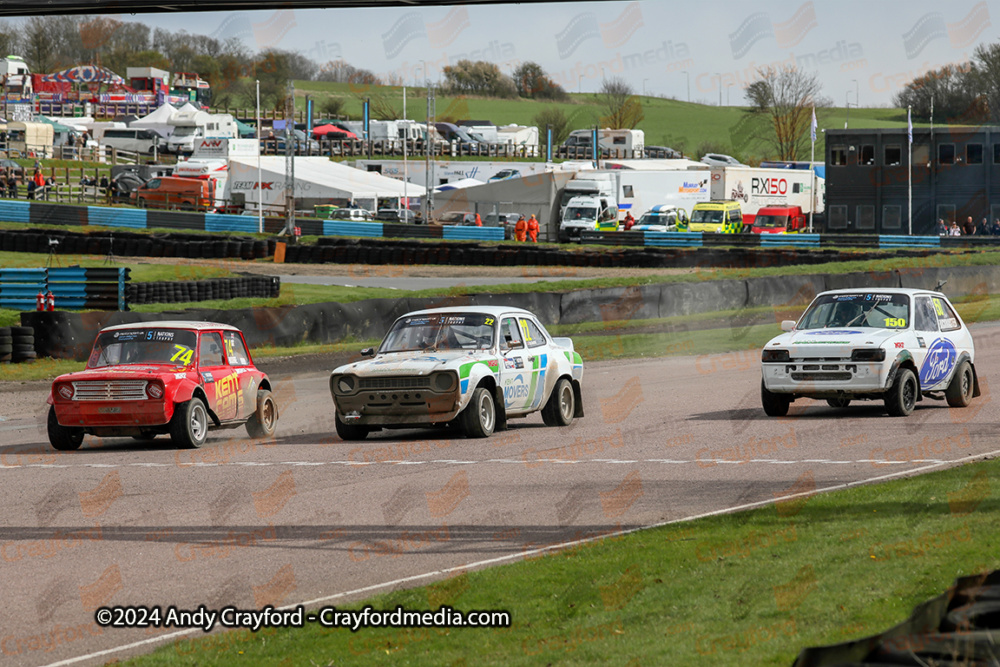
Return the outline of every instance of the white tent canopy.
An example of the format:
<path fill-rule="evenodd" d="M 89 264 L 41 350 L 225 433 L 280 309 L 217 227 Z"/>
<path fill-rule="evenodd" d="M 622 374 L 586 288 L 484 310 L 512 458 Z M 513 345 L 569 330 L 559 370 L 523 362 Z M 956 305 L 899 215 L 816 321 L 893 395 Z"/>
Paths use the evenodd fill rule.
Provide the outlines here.
<path fill-rule="evenodd" d="M 331 161 L 324 157 L 295 157 L 294 161 L 295 179 L 295 198 L 301 204 L 308 206 L 326 202 L 345 203 L 350 202 L 373 210 L 381 199 L 397 199 L 405 196 L 412 198 L 423 196 L 424 187 L 413 184 L 407 184 L 404 192 L 404 182 L 377 173 L 364 171 Z M 284 205 L 285 191 L 285 157 L 263 155 L 260 159 L 262 203 L 265 208 Z M 229 185 L 231 194 L 242 194 L 247 205 L 253 204 L 253 209 L 261 199 L 258 195 L 258 179 L 257 158 L 230 158 L 229 171 Z"/>
<path fill-rule="evenodd" d="M 471 178 L 466 178 L 457 181 L 453 181 L 445 184 L 440 185 L 434 189 L 437 192 L 445 191 L 453 189 L 460 189 L 482 185 L 484 184 L 484 181 Z"/>
<path fill-rule="evenodd" d="M 147 129 L 153 130 L 165 138 L 171 134 L 174 128 L 169 125 L 168 121 L 177 111 L 171 104 L 164 104 L 146 116 L 130 123 L 128 128 Z"/>

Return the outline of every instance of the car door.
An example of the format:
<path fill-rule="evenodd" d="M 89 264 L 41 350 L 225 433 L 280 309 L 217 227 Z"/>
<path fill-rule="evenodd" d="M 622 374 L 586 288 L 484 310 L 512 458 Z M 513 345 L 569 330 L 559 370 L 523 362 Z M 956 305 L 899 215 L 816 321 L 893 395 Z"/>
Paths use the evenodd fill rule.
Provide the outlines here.
<path fill-rule="evenodd" d="M 947 300 L 941 297 L 934 296 L 929 298 L 933 304 L 933 313 L 937 321 L 937 325 L 940 332 L 937 344 L 928 350 L 928 357 L 925 363 L 928 368 L 928 374 L 943 388 L 947 385 L 957 364 L 958 359 L 964 351 L 972 356 L 972 342 L 971 335 L 966 328 Z"/>
<path fill-rule="evenodd" d="M 520 316 L 519 321 L 522 334 L 524 338 L 527 350 L 526 362 L 531 373 L 528 391 L 528 398 L 526 406 L 527 410 L 535 410 L 540 408 L 545 395 L 546 372 L 548 363 L 548 342 L 539 325 L 530 318 Z"/>
<path fill-rule="evenodd" d="M 525 411 L 529 402 L 529 390 L 531 379 L 531 369 L 527 359 L 529 355 L 516 317 L 508 316 L 501 318 L 499 345 L 502 359 L 500 371 L 500 380 L 504 396 L 505 409 L 509 413 L 519 413 Z"/>
<path fill-rule="evenodd" d="M 940 383 L 940 364 L 943 360 L 947 366 L 947 345 L 940 340 L 938 321 L 933 305 L 929 296 L 919 295 L 913 299 L 913 313 L 915 341 L 909 347 L 915 364 L 919 371 L 919 379 L 922 390 L 928 390 L 934 385 Z"/>
<path fill-rule="evenodd" d="M 238 380 L 237 405 L 237 418 L 244 418 L 256 410 L 256 393 L 263 374 L 254 367 L 241 333 L 236 331 L 226 331 L 222 334 L 224 343 L 226 359 L 229 366 L 235 371 Z"/>
<path fill-rule="evenodd" d="M 202 332 L 199 342 L 199 371 L 210 408 L 221 421 L 235 419 L 237 414 L 239 389 L 238 376 L 234 369 L 227 364 L 224 356 L 222 336 L 219 332 Z"/>

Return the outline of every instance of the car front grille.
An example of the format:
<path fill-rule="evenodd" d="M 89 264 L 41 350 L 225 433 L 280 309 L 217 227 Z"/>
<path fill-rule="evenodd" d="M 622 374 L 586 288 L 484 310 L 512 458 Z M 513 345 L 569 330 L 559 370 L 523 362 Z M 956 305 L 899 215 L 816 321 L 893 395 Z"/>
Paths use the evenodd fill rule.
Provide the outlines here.
<path fill-rule="evenodd" d="M 133 400 L 147 400 L 146 390 L 147 380 L 109 380 L 107 381 L 81 381 L 73 382 L 74 392 L 74 400 L 87 401 L 122 400 L 126 401 Z"/>
<path fill-rule="evenodd" d="M 808 372 L 795 372 L 791 373 L 791 380 L 799 382 L 828 381 L 850 381 L 853 375 L 849 372 L 836 372 L 810 371 Z"/>
<path fill-rule="evenodd" d="M 360 378 L 359 390 L 383 390 L 406 389 L 430 389 L 430 376 L 404 376 L 402 377 L 372 377 Z"/>

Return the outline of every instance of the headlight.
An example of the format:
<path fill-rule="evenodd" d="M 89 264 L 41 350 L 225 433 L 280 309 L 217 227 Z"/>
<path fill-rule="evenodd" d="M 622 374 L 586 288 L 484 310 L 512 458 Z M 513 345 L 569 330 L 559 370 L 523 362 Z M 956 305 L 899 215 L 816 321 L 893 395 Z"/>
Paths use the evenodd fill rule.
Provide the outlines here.
<path fill-rule="evenodd" d="M 68 383 L 63 383 L 58 386 L 56 393 L 62 398 L 66 400 L 72 400 L 74 395 L 74 389 L 72 385 Z"/>
<path fill-rule="evenodd" d="M 786 362 L 790 360 L 790 358 L 788 350 L 782 349 L 765 349 L 762 351 L 761 362 Z"/>
<path fill-rule="evenodd" d="M 336 385 L 339 393 L 350 393 L 354 390 L 356 385 L 355 378 L 349 374 L 338 378 Z"/>
<path fill-rule="evenodd" d="M 851 358 L 852 361 L 858 361 L 862 362 L 877 361 L 885 361 L 886 353 L 884 348 L 871 348 L 869 349 L 858 349 L 853 351 Z"/>
<path fill-rule="evenodd" d="M 433 375 L 431 381 L 431 385 L 434 391 L 439 392 L 447 392 L 454 388 L 455 380 L 455 374 L 448 372 L 438 372 Z"/>

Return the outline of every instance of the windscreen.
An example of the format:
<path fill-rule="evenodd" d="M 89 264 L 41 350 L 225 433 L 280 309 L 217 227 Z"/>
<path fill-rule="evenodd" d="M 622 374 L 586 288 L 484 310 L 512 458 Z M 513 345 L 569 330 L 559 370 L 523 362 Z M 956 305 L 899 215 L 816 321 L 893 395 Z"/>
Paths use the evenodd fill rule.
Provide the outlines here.
<path fill-rule="evenodd" d="M 692 212 L 690 220 L 691 223 L 707 223 L 714 224 L 723 222 L 723 211 L 719 210 L 709 210 L 697 209 Z"/>
<path fill-rule="evenodd" d="M 491 348 L 493 344 L 494 328 L 495 321 L 492 316 L 480 313 L 433 313 L 425 315 L 408 317 L 398 320 L 385 338 L 379 350 L 380 353 L 419 351 L 457 350 L 462 349 L 474 350 Z"/>
<path fill-rule="evenodd" d="M 758 215 L 755 219 L 753 225 L 760 228 L 787 228 L 788 217 L 783 215 Z"/>
<path fill-rule="evenodd" d="M 124 365 L 155 365 L 188 366 L 194 363 L 194 351 L 196 347 L 197 336 L 196 332 L 182 330 L 150 328 L 138 328 L 105 332 L 98 336 L 88 362 L 88 368 L 97 368 Z"/>
<path fill-rule="evenodd" d="M 796 326 L 796 330 L 803 330 L 829 328 L 862 327 L 889 329 L 904 329 L 909 323 L 910 297 L 904 294 L 889 294 L 874 292 L 859 292 L 855 293 L 823 295 L 814 300 Z"/>
<path fill-rule="evenodd" d="M 563 219 L 567 221 L 573 221 L 577 220 L 588 221 L 594 221 L 597 219 L 598 209 L 594 207 L 568 207 Z"/>

